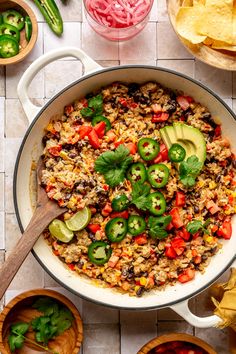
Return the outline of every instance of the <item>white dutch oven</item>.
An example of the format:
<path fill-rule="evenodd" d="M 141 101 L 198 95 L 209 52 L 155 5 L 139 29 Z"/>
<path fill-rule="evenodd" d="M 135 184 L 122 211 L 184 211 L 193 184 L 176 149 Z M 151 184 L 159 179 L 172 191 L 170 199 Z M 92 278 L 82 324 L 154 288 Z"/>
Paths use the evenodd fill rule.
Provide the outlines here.
<path fill-rule="evenodd" d="M 64 106 L 100 87 L 116 81 L 135 82 L 145 82 L 151 80 L 155 80 L 169 88 L 181 90 L 190 95 L 196 100 L 207 106 L 213 115 L 221 119 L 222 123 L 223 134 L 229 138 L 235 151 L 236 149 L 236 118 L 234 114 L 219 97 L 200 83 L 179 73 L 161 68 L 141 65 L 121 66 L 103 69 L 82 51 L 76 48 L 70 47 L 59 49 L 46 54 L 35 61 L 26 71 L 19 82 L 18 89 L 19 97 L 30 123 L 29 127 L 22 142 L 17 159 L 14 176 L 14 196 L 16 213 L 22 232 L 26 227 L 32 215 L 30 183 L 32 157 L 37 159 L 43 151 L 41 142 L 44 128 L 52 116 L 62 114 Z M 167 287 L 164 291 L 152 291 L 140 298 L 130 297 L 106 288 L 100 288 L 93 285 L 88 281 L 69 271 L 57 257 L 53 255 L 51 249 L 41 237 L 33 249 L 34 255 L 47 272 L 65 287 L 82 297 L 102 305 L 131 310 L 149 310 L 170 307 L 191 324 L 198 327 L 209 327 L 217 324 L 221 320 L 216 316 L 200 318 L 191 313 L 188 307 L 188 300 L 208 287 L 233 263 L 235 257 L 236 243 L 236 227 L 234 218 L 233 236 L 229 241 L 225 241 L 222 251 L 213 257 L 211 262 L 204 274 L 197 274 L 195 279 L 190 282 Z M 28 93 L 29 84 L 40 69 L 52 61 L 66 56 L 72 56 L 80 59 L 84 66 L 86 74 L 56 95 L 42 108 L 37 107 L 29 100 Z"/>

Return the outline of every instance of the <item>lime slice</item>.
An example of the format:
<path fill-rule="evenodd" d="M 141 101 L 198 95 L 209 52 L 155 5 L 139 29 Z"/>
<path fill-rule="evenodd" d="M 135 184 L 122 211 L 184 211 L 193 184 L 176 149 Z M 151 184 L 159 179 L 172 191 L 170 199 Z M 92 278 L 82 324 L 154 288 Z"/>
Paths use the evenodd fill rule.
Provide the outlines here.
<path fill-rule="evenodd" d="M 69 230 L 64 222 L 58 219 L 54 219 L 50 224 L 49 226 L 49 230 L 53 237 L 54 237 L 63 242 L 67 243 L 71 241 L 74 235 L 74 233 L 70 230 Z"/>
<path fill-rule="evenodd" d="M 69 219 L 65 221 L 65 223 L 68 228 L 69 229 L 73 231 L 79 231 L 83 229 L 87 226 L 90 221 L 91 217 L 91 212 L 89 208 L 85 207 L 85 208 L 79 211 L 75 214 Z"/>

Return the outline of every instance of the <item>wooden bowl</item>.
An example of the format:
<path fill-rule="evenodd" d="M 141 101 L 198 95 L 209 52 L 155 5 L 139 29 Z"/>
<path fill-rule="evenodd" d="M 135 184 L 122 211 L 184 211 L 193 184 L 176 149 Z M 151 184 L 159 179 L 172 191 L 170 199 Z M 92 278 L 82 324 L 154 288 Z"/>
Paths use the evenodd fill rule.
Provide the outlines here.
<path fill-rule="evenodd" d="M 153 339 L 146 344 L 139 350 L 137 354 L 147 354 L 153 349 L 157 346 L 166 343 L 174 341 L 182 341 L 197 345 L 198 346 L 202 349 L 203 349 L 209 354 L 217 354 L 217 352 L 208 344 L 202 340 L 194 336 L 188 334 L 180 333 L 171 333 L 169 334 L 163 335 L 159 337 Z"/>
<path fill-rule="evenodd" d="M 170 21 L 178 37 L 182 43 L 191 54 L 198 59 L 203 62 L 217 68 L 227 70 L 236 71 L 236 52 L 223 51 L 215 50 L 201 43 L 199 44 L 193 44 L 179 35 L 176 29 L 176 16 L 180 7 L 182 0 L 167 0 L 167 9 Z"/>
<path fill-rule="evenodd" d="M 0 58 L 0 65 L 7 65 L 14 64 L 23 60 L 30 53 L 34 46 L 36 42 L 38 34 L 38 27 L 37 20 L 32 10 L 31 9 L 24 1 L 20 0 L 1 0 L 0 3 L 0 12 L 2 12 L 9 9 L 14 9 L 19 12 L 24 16 L 29 16 L 31 20 L 32 24 L 32 33 L 29 43 L 25 38 L 25 29 L 21 30 L 20 33 L 20 44 L 21 48 L 18 54 L 17 55 L 10 58 Z"/>
<path fill-rule="evenodd" d="M 76 307 L 66 297 L 55 291 L 43 289 L 36 289 L 38 290 L 27 291 L 19 295 L 10 301 L 8 305 L 4 309 L 0 315 L 0 352 L 3 354 L 11 354 L 7 340 L 9 332 L 10 325 L 15 322 L 29 322 L 34 318 L 42 314 L 37 310 L 32 308 L 31 306 L 39 297 L 46 296 L 56 300 L 68 308 L 73 314 L 74 318 L 75 318 L 71 327 L 53 340 L 49 342 L 49 347 L 61 354 L 78 354 L 83 338 L 83 327 L 80 315 Z M 27 342 L 24 345 L 20 350 L 17 350 L 17 354 L 35 354 L 44 353 L 46 352 Z M 28 338 L 34 340 L 34 334 L 30 332 Z"/>

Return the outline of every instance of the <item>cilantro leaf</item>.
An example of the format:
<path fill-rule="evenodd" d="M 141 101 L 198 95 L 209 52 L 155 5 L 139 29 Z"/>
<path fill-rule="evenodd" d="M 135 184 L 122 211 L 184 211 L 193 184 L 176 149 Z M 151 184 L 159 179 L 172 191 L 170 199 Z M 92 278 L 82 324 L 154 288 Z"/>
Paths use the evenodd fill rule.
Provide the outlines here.
<path fill-rule="evenodd" d="M 203 165 L 202 164 L 199 160 L 197 156 L 193 155 L 186 160 L 187 161 L 182 161 L 180 164 L 179 168 L 180 178 L 181 181 L 187 188 L 192 187 L 194 186 L 196 177 L 198 176 L 200 172 Z"/>
<path fill-rule="evenodd" d="M 151 216 L 149 217 L 148 222 L 149 233 L 152 238 L 157 239 L 155 238 L 162 239 L 168 236 L 168 232 L 165 229 L 172 219 L 172 218 L 170 215 L 168 216 L 153 217 Z"/>
<path fill-rule="evenodd" d="M 11 334 L 10 336 L 9 334 L 8 341 L 11 352 L 13 352 L 17 349 L 23 348 L 22 347 L 24 343 L 24 337 L 23 337 L 20 335 Z"/>
<path fill-rule="evenodd" d="M 109 186 L 114 187 L 120 183 L 125 179 L 125 173 L 132 161 L 132 157 L 129 156 L 129 149 L 123 145 L 119 145 L 115 151 L 107 151 L 102 154 L 96 159 L 95 164 L 95 171 L 99 172 L 99 173 L 103 174 L 106 182 Z"/>
<path fill-rule="evenodd" d="M 44 298 L 39 298 L 33 305 L 32 307 L 37 309 L 38 311 L 42 312 L 45 316 L 49 316 L 55 313 L 56 312 L 58 312 L 58 304 L 54 301 L 48 297 L 42 297 Z"/>
<path fill-rule="evenodd" d="M 151 206 L 151 204 L 149 200 L 148 202 L 147 196 L 149 195 L 151 187 L 150 186 L 139 181 L 137 182 L 132 184 L 131 203 L 135 205 L 138 209 L 145 210 L 149 209 Z"/>
<path fill-rule="evenodd" d="M 15 333 L 23 335 L 27 332 L 29 328 L 29 324 L 24 322 L 18 322 L 20 323 L 13 324 L 11 327 L 11 331 Z"/>
<path fill-rule="evenodd" d="M 103 98 L 101 94 L 98 95 L 89 99 L 88 102 L 88 107 L 93 109 L 93 111 L 97 114 L 95 115 L 100 114 L 101 114 L 103 110 Z"/>
<path fill-rule="evenodd" d="M 82 116 L 88 118 L 88 117 L 92 117 L 94 113 L 92 109 L 87 107 L 86 107 L 82 109 L 81 110 L 80 112 Z"/>
<path fill-rule="evenodd" d="M 200 230 L 202 230 L 207 234 L 209 234 L 209 231 L 205 228 L 209 225 L 210 219 L 207 219 L 205 223 L 204 224 L 199 220 L 193 220 L 187 224 L 186 228 L 189 233 L 194 234 Z"/>

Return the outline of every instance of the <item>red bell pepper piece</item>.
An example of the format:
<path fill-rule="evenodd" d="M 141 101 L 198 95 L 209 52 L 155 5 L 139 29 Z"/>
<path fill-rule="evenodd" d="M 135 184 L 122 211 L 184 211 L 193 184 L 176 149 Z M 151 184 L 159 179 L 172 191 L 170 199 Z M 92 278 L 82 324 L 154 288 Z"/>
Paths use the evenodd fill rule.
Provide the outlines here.
<path fill-rule="evenodd" d="M 175 228 L 177 228 L 177 229 L 183 226 L 183 222 L 180 216 L 179 209 L 176 207 L 174 208 L 170 211 L 170 215 L 172 216 L 172 221 L 171 221 Z"/>
<path fill-rule="evenodd" d="M 87 136 L 88 136 L 88 134 L 92 131 L 92 127 L 91 126 L 83 125 L 81 127 L 80 125 L 79 134 L 81 139 L 82 139 Z"/>
<path fill-rule="evenodd" d="M 219 137 L 221 134 L 221 126 L 219 125 L 218 124 L 214 131 L 215 135 L 215 137 Z"/>
<path fill-rule="evenodd" d="M 186 229 L 186 227 L 182 227 L 181 229 L 176 232 L 177 236 L 178 236 L 185 240 L 185 241 L 189 241 L 191 235 Z"/>
<path fill-rule="evenodd" d="M 184 252 L 186 245 L 185 241 L 180 237 L 176 236 L 178 237 L 173 238 L 171 242 L 171 246 L 174 250 L 178 256 L 182 254 Z"/>
<path fill-rule="evenodd" d="M 225 220 L 217 232 L 217 235 L 224 238 L 225 239 L 230 239 L 232 235 L 232 228 L 231 221 L 227 220 Z"/>
<path fill-rule="evenodd" d="M 67 116 L 68 115 L 74 111 L 74 109 L 72 105 L 68 105 L 64 108 L 64 112 Z"/>
<path fill-rule="evenodd" d="M 161 144 L 160 147 L 160 151 L 156 158 L 153 161 L 153 163 L 158 163 L 162 162 L 167 161 L 169 160 L 168 155 L 168 150 L 165 144 Z"/>
<path fill-rule="evenodd" d="M 99 138 L 103 138 L 104 134 L 105 136 L 106 123 L 103 121 L 100 122 L 94 126 L 94 129 L 97 134 L 97 135 Z"/>
<path fill-rule="evenodd" d="M 111 203 L 109 202 L 107 202 L 103 209 L 102 208 L 101 214 L 106 217 L 107 216 L 112 212 L 112 210 Z"/>
<path fill-rule="evenodd" d="M 177 256 L 177 254 L 172 246 L 168 246 L 165 251 L 165 255 L 169 258 L 171 259 L 175 259 Z"/>
<path fill-rule="evenodd" d="M 120 212 L 112 212 L 110 216 L 111 216 L 111 218 L 121 217 L 122 218 L 127 219 L 129 218 L 129 214 L 127 210 Z"/>
<path fill-rule="evenodd" d="M 101 226 L 98 224 L 88 224 L 87 228 L 93 233 L 95 234 L 96 232 L 101 230 Z"/>
<path fill-rule="evenodd" d="M 127 107 L 128 105 L 128 103 L 126 99 L 121 97 L 120 99 L 119 97 L 119 102 L 123 107 Z"/>
<path fill-rule="evenodd" d="M 189 105 L 189 101 L 186 96 L 178 96 L 176 99 L 177 101 L 180 106 L 184 111 L 188 109 L 190 104 Z"/>
<path fill-rule="evenodd" d="M 57 145 L 57 146 L 50 147 L 48 150 L 50 154 L 54 156 L 59 156 L 60 154 L 61 149 L 62 151 L 62 147 L 61 145 Z"/>
<path fill-rule="evenodd" d="M 116 149 L 119 145 L 124 144 L 124 142 L 125 141 L 122 140 L 114 142 L 114 145 Z"/>
<path fill-rule="evenodd" d="M 126 146 L 129 150 L 131 155 L 134 155 L 137 151 L 137 145 L 131 142 L 129 143 L 127 143 Z"/>
<path fill-rule="evenodd" d="M 109 130 L 106 134 L 106 135 L 109 139 L 109 142 L 113 142 L 116 138 L 117 137 L 113 130 Z"/>
<path fill-rule="evenodd" d="M 100 148 L 100 142 L 97 134 L 95 130 L 93 128 L 90 133 L 88 135 L 89 141 L 91 145 L 94 149 L 96 149 Z"/>
<path fill-rule="evenodd" d="M 166 230 L 169 231 L 175 226 L 173 225 L 171 221 L 166 227 Z"/>
<path fill-rule="evenodd" d="M 70 269 L 74 271 L 75 269 L 75 264 L 71 263 L 69 264 L 67 264 Z"/>
<path fill-rule="evenodd" d="M 177 207 L 182 207 L 184 206 L 186 201 L 185 194 L 182 192 L 177 191 L 176 193 L 176 197 L 175 204 Z"/>
<path fill-rule="evenodd" d="M 212 215 L 213 215 L 219 211 L 220 209 L 216 203 L 212 200 L 211 200 L 207 202 L 206 207 Z"/>
<path fill-rule="evenodd" d="M 151 120 L 153 123 L 164 122 L 167 120 L 168 120 L 169 116 L 169 113 L 164 112 L 160 112 L 158 113 L 154 113 L 152 116 L 152 120 Z"/>
<path fill-rule="evenodd" d="M 147 236 L 145 234 L 141 234 L 139 235 L 134 237 L 135 244 L 136 243 L 139 245 L 143 245 L 147 243 Z"/>
<path fill-rule="evenodd" d="M 188 282 L 188 281 L 192 280 L 195 276 L 195 270 L 190 268 L 188 268 L 184 270 L 178 277 L 178 281 L 182 283 Z"/>

